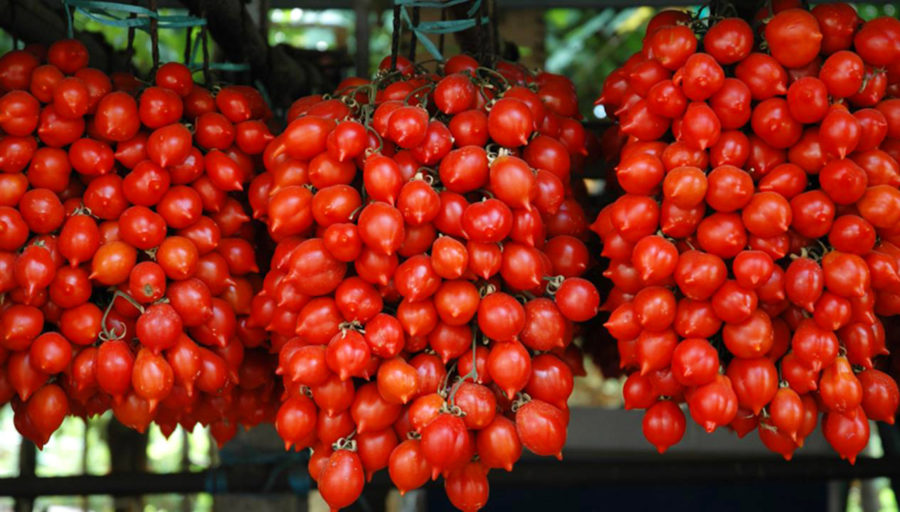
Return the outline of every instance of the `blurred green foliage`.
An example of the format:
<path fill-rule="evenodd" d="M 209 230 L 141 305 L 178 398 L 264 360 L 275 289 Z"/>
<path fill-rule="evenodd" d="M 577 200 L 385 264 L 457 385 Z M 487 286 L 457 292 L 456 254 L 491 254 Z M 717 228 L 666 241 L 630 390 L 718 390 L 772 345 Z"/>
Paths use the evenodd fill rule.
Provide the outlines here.
<path fill-rule="evenodd" d="M 632 54 L 640 50 L 644 27 L 655 11 L 647 6 L 619 10 L 611 9 L 549 9 L 544 16 L 546 27 L 546 69 L 551 72 L 565 75 L 573 81 L 579 94 L 581 111 L 586 114 L 593 109 L 593 100 L 598 96 L 605 77 L 624 62 Z"/>

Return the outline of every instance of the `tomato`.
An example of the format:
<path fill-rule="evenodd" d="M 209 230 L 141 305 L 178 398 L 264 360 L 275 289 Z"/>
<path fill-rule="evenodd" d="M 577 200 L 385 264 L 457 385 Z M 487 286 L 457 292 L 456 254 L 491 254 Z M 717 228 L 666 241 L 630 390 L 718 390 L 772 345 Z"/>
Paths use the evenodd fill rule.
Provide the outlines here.
<path fill-rule="evenodd" d="M 422 452 L 421 443 L 418 439 L 407 439 L 396 446 L 391 452 L 388 464 L 388 468 L 391 480 L 401 493 L 416 489 L 424 485 L 430 478 L 430 468 Z"/>
<path fill-rule="evenodd" d="M 697 47 L 697 38 L 689 28 L 679 25 L 669 25 L 661 28 L 648 37 L 644 44 L 649 57 L 658 60 L 666 69 L 675 70 L 681 67 L 690 55 L 694 53 Z"/>
<path fill-rule="evenodd" d="M 830 230 L 835 214 L 835 207 L 833 202 L 826 194 L 819 190 L 812 190 L 798 195 L 791 199 L 792 219 L 791 226 L 798 234 L 810 238 L 817 238 L 826 234 Z"/>
<path fill-rule="evenodd" d="M 67 74 L 73 74 L 80 69 L 86 67 L 88 62 L 89 56 L 88 51 L 84 44 L 77 40 L 73 39 L 62 39 L 51 44 L 47 51 L 47 59 L 50 64 L 54 65 Z"/>
<path fill-rule="evenodd" d="M 703 37 L 703 46 L 705 51 L 714 57 L 719 64 L 728 65 L 735 64 L 748 56 L 752 50 L 754 37 L 750 25 L 741 18 L 725 18 L 712 25 Z"/>
<path fill-rule="evenodd" d="M 316 415 L 316 410 L 312 400 L 305 396 L 301 395 L 293 397 L 282 404 L 276 416 L 275 425 L 280 437 L 285 440 L 285 448 L 288 449 L 292 445 L 305 439 L 315 429 Z"/>
<path fill-rule="evenodd" d="M 531 359 L 526 349 L 517 341 L 495 344 L 490 352 L 486 364 L 486 368 L 491 378 L 505 393 L 508 399 L 512 399 L 518 391 L 522 390 L 526 386 L 531 374 Z"/>
<path fill-rule="evenodd" d="M 734 419 L 738 411 L 738 401 L 729 378 L 725 376 L 717 375 L 713 381 L 696 389 L 689 395 L 688 402 L 689 408 L 692 418 L 708 432 L 714 431 L 717 427 L 730 424 Z"/>
<path fill-rule="evenodd" d="M 511 208 L 523 208 L 530 211 L 532 198 L 536 195 L 536 182 L 534 174 L 526 162 L 516 157 L 508 156 L 497 157 L 491 164 L 489 172 L 489 186 L 496 198 L 505 203 Z"/>
<path fill-rule="evenodd" d="M 686 424 L 684 414 L 674 402 L 667 400 L 662 400 L 649 407 L 644 415 L 642 423 L 642 430 L 646 439 L 655 446 L 660 453 L 664 452 L 671 446 L 678 443 L 684 435 Z"/>
<path fill-rule="evenodd" d="M 787 91 L 787 73 L 779 62 L 774 58 L 768 55 L 760 53 L 752 53 L 737 64 L 734 71 L 736 78 L 745 83 L 750 90 L 753 99 L 759 101 L 767 99 L 777 95 L 784 95 Z"/>
<path fill-rule="evenodd" d="M 386 203 L 380 202 L 374 202 L 363 208 L 358 217 L 358 222 L 360 238 L 367 246 L 384 254 L 390 256 L 401 246 L 404 236 L 404 224 L 402 214 L 395 208 Z"/>
<path fill-rule="evenodd" d="M 862 407 L 867 417 L 877 421 L 884 421 L 890 424 L 894 424 L 897 407 L 900 397 L 896 382 L 886 373 L 873 369 L 867 369 L 856 375 L 862 387 Z"/>
<path fill-rule="evenodd" d="M 854 48 L 867 63 L 874 66 L 885 66 L 895 61 L 900 51 L 900 24 L 896 19 L 888 17 L 880 17 L 864 23 L 854 37 Z"/>
<path fill-rule="evenodd" d="M 867 417 L 861 407 L 844 413 L 834 412 L 826 413 L 823 423 L 823 433 L 826 439 L 842 458 L 848 460 L 853 464 L 858 453 L 867 445 L 869 437 L 869 426 Z"/>
<path fill-rule="evenodd" d="M 168 396 L 174 384 L 174 374 L 171 367 L 163 356 L 146 349 L 140 349 L 134 363 L 132 377 L 132 385 L 135 393 L 148 401 L 150 410 L 155 411 L 157 403 Z"/>
<path fill-rule="evenodd" d="M 739 404 L 757 414 L 767 404 L 771 401 L 778 389 L 778 375 L 774 363 L 769 359 L 764 357 L 755 359 L 734 359 L 728 366 L 726 374 L 731 380 Z"/>
<path fill-rule="evenodd" d="M 792 352 L 796 357 L 798 361 L 807 366 L 807 368 L 817 372 L 821 369 L 830 365 L 837 356 L 838 346 L 837 338 L 832 331 L 827 331 L 821 328 L 811 319 L 804 319 L 795 330 L 792 340 Z"/>
<path fill-rule="evenodd" d="M 185 237 L 177 236 L 170 236 L 160 243 L 156 255 L 157 261 L 170 279 L 185 279 L 191 277 L 196 273 L 198 266 L 199 253 L 194 243 Z"/>
<path fill-rule="evenodd" d="M 849 49 L 853 43 L 853 36 L 861 21 L 853 7 L 848 4 L 840 3 L 816 5 L 811 12 L 817 21 L 823 37 L 821 43 L 822 54 L 829 55 L 841 50 Z"/>
<path fill-rule="evenodd" d="M 672 80 L 667 79 L 656 82 L 647 93 L 647 107 L 652 114 L 672 119 L 680 117 L 684 112 L 687 106 L 687 99 L 680 87 L 674 84 Z"/>
<path fill-rule="evenodd" d="M 784 66 L 788 68 L 796 68 L 804 66 L 814 59 L 820 50 L 823 37 L 815 17 L 807 11 L 802 9 L 789 9 L 778 13 L 765 25 L 764 36 L 774 57 Z"/>
<path fill-rule="evenodd" d="M 27 167 L 32 156 L 37 148 L 37 141 L 32 137 L 19 137 L 7 136 L 0 140 L 0 170 L 9 173 L 19 173 Z"/>
<path fill-rule="evenodd" d="M 870 280 L 869 269 L 864 260 L 859 255 L 835 251 L 831 251 L 823 257 L 821 263 L 826 288 L 837 295 L 850 298 L 863 296 L 870 287 Z"/>
<path fill-rule="evenodd" d="M 827 156 L 842 158 L 854 151 L 861 137 L 861 127 L 859 121 L 846 110 L 838 107 L 830 110 L 821 123 L 819 131 L 819 140 L 823 151 Z"/>
<path fill-rule="evenodd" d="M 173 91 L 183 98 L 189 95 L 193 89 L 194 84 L 190 70 L 187 66 L 176 62 L 170 62 L 161 65 L 156 71 L 155 82 L 159 87 L 165 88 Z"/>
<path fill-rule="evenodd" d="M 877 228 L 890 228 L 896 225 L 900 220 L 900 212 L 895 211 L 895 207 L 900 204 L 900 193 L 893 187 L 886 185 L 878 185 L 868 188 L 857 204 L 861 216 Z"/>
<path fill-rule="evenodd" d="M 123 92 L 113 92 L 103 97 L 98 104 L 92 124 L 99 134 L 106 139 L 119 142 L 129 140 L 136 135 L 140 127 L 140 120 L 137 103 L 131 96 Z"/>
<path fill-rule="evenodd" d="M 652 331 L 644 329 L 640 334 L 637 341 L 637 357 L 640 367 L 641 373 L 645 374 L 663 369 L 670 365 L 673 353 L 678 341 L 677 337 L 672 329 L 668 329 L 657 331 Z"/>
<path fill-rule="evenodd" d="M 792 118 L 801 123 L 815 123 L 821 121 L 827 113 L 829 105 L 828 98 L 829 90 L 825 82 L 816 77 L 805 77 L 793 82 L 787 92 L 787 107 Z"/>
<path fill-rule="evenodd" d="M 802 135 L 803 126 L 791 116 L 790 108 L 786 100 L 779 98 L 769 98 L 757 105 L 752 114 L 751 125 L 755 134 L 771 147 L 779 149 L 790 147 L 798 141 Z"/>

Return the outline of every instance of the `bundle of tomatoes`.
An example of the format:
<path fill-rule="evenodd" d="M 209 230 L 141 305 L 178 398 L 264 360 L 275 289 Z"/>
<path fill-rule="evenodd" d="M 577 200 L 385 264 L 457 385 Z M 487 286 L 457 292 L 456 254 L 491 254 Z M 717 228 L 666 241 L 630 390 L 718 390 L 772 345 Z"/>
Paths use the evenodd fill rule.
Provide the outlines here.
<path fill-rule="evenodd" d="M 261 291 L 253 299 L 250 319 L 269 330 L 286 391 L 275 425 L 287 448 L 312 448 L 309 470 L 325 500 L 335 509 L 353 504 L 374 472 L 387 467 L 394 484 L 404 493 L 442 475 L 449 500 L 461 510 L 477 510 L 488 498 L 487 472 L 493 468 L 512 470 L 524 447 L 537 454 L 561 457 L 568 419 L 567 403 L 582 354 L 572 343 L 575 324 L 595 316 L 600 298 L 593 284 L 582 278 L 590 259 L 583 240 L 588 226 L 571 182 L 584 153 L 584 131 L 578 120 L 574 87 L 565 77 L 543 73 L 533 76 L 520 67 L 501 62 L 495 69 L 482 68 L 471 56 L 449 58 L 439 73 L 426 72 L 399 57 L 392 72 L 389 58 L 373 80 L 347 79 L 334 95 L 302 97 L 290 107 L 287 129 L 269 144 L 263 158 L 266 171 L 253 180 L 248 191 L 254 217 L 264 220 L 277 245 Z"/>
<path fill-rule="evenodd" d="M 155 85 L 143 84 L 127 73 L 110 76 L 88 66 L 88 52 L 77 40 L 62 40 L 45 49 L 36 45 L 0 57 L 0 131 L 0 369 L 0 405 L 12 401 L 16 428 L 41 447 L 69 413 L 85 417 L 111 409 L 120 422 L 141 432 L 154 420 L 167 436 L 180 423 L 190 429 L 197 423 L 209 425 L 219 442 L 231 438 L 238 423 L 249 425 L 272 420 L 278 404 L 274 371 L 277 360 L 264 348 L 265 332 L 249 323 L 250 301 L 260 286 L 250 218 L 239 194 L 255 174 L 256 160 L 272 137 L 264 121 L 270 114 L 258 91 L 245 87 L 225 87 L 214 94 L 193 82 L 189 68 L 177 63 L 164 64 L 155 74 Z"/>
<path fill-rule="evenodd" d="M 891 99 L 900 93 L 900 21 L 884 17 L 863 23 L 849 4 L 820 4 L 810 12 L 787 0 L 758 15 L 759 32 L 739 18 L 693 20 L 683 12 L 663 11 L 650 22 L 642 49 L 607 79 L 599 102 L 617 116 L 623 142 L 615 176 L 624 194 L 603 210 L 592 227 L 604 240 L 603 255 L 610 259 L 605 275 L 615 284 L 606 309 L 611 312 L 606 326 L 617 341 L 621 365 L 631 371 L 624 387 L 626 407 L 645 409 L 643 435 L 661 451 L 681 440 L 686 418 L 678 404 L 685 402 L 692 418 L 708 431 L 727 425 L 742 436 L 756 428 L 765 446 L 789 459 L 816 425 L 821 411 L 825 437 L 839 454 L 852 462 L 869 439 L 869 419 L 893 422 L 900 395 L 893 377 L 875 368 L 877 356 L 887 354 L 882 318 L 900 313 L 900 99 Z"/>

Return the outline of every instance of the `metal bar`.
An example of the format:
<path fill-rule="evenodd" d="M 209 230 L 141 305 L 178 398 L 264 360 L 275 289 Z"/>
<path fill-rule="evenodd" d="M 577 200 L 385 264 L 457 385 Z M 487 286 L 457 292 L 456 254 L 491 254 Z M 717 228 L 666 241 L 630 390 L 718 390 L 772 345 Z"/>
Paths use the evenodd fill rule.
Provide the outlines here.
<path fill-rule="evenodd" d="M 859 459 L 854 466 L 835 457 L 799 457 L 789 463 L 777 458 L 712 458 L 682 457 L 674 460 L 667 456 L 615 458 L 582 456 L 561 462 L 546 458 L 530 458 L 519 461 L 514 472 L 492 471 L 489 477 L 493 489 L 517 489 L 537 486 L 555 488 L 591 487 L 600 484 L 701 483 L 718 483 L 760 481 L 819 481 L 882 477 L 900 478 L 900 457 Z M 269 483 L 270 466 L 243 465 L 214 471 L 155 474 L 122 473 L 103 476 L 36 477 L 0 478 L 0 496 L 23 498 L 57 495 L 106 495 L 121 496 L 166 493 L 226 492 L 235 493 L 291 492 L 287 479 L 282 476 Z M 391 485 L 386 472 L 379 472 L 370 485 L 382 489 Z"/>

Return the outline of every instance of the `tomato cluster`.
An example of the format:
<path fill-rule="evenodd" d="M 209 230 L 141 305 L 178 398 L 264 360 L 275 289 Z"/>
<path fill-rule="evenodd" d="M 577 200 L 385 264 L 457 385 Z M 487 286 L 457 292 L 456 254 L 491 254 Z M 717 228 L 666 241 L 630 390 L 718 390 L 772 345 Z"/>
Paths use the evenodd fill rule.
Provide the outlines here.
<path fill-rule="evenodd" d="M 742 436 L 756 428 L 765 446 L 789 459 L 816 425 L 822 411 L 824 436 L 841 456 L 853 462 L 870 437 L 868 419 L 893 422 L 900 397 L 895 380 L 876 368 L 876 356 L 888 354 L 882 318 L 900 313 L 900 98 L 900 21 L 885 17 L 863 23 L 849 4 L 822 4 L 809 11 L 789 0 L 775 3 L 773 12 L 761 11 L 759 34 L 741 19 L 693 20 L 684 12 L 663 11 L 650 21 L 642 48 L 607 79 L 599 102 L 618 118 L 621 147 L 615 177 L 624 194 L 602 210 L 592 228 L 604 241 L 603 256 L 610 259 L 604 275 L 615 285 L 604 309 L 610 312 L 606 326 L 617 341 L 621 365 L 631 371 L 624 388 L 625 407 L 645 409 L 643 435 L 661 451 L 680 441 L 685 429 L 684 402 L 692 418 L 709 432 L 726 425 Z"/>
<path fill-rule="evenodd" d="M 354 503 L 373 472 L 385 468 L 400 491 L 415 489 L 442 474 L 450 501 L 463 511 L 482 508 L 488 498 L 488 469 L 512 469 L 524 446 L 536 454 L 561 456 L 568 420 L 567 403 L 582 356 L 572 341 L 575 325 L 596 315 L 600 294 L 582 275 L 588 266 L 587 223 L 571 182 L 584 155 L 584 131 L 578 120 L 574 87 L 565 77 L 543 73 L 534 76 L 518 66 L 502 63 L 494 69 L 481 68 L 472 57 L 455 56 L 437 74 L 424 71 L 401 57 L 392 72 L 387 58 L 373 80 L 350 78 L 332 95 L 303 97 L 290 106 L 287 128 L 269 144 L 264 155 L 265 172 L 255 178 L 248 189 L 254 217 L 265 221 L 276 247 L 261 291 L 252 299 L 250 320 L 269 330 L 286 391 L 275 425 L 287 448 L 312 448 L 309 470 L 325 500 L 335 509 Z"/>
<path fill-rule="evenodd" d="M 273 419 L 278 403 L 274 370 L 278 360 L 264 348 L 265 331 L 249 323 L 251 300 L 263 283 L 257 269 L 253 226 L 240 192 L 253 178 L 256 160 L 272 137 L 264 120 L 271 115 L 257 90 L 229 85 L 213 93 L 193 81 L 189 68 L 177 63 L 163 64 L 155 74 L 155 85 L 144 84 L 127 74 L 107 74 L 88 67 L 88 50 L 76 40 L 62 40 L 48 47 L 32 46 L 0 57 L 0 181 L 0 405 L 12 401 L 17 430 L 42 447 L 67 414 L 88 416 L 111 409 L 122 424 L 142 431 L 154 420 L 168 436 L 177 425 L 209 424 L 220 443 L 234 435 L 237 423 L 252 425 Z"/>

